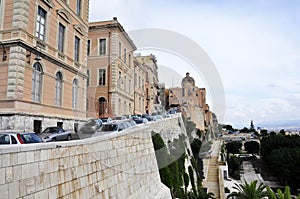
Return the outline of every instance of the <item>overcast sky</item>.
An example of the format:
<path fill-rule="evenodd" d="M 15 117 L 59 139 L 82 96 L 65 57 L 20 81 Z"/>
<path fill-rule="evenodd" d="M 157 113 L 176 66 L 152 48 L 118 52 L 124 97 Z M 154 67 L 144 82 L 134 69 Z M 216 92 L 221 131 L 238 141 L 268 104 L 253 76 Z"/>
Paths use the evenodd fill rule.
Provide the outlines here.
<path fill-rule="evenodd" d="M 247 1 L 239 0 L 188 0 L 184 1 L 174 0 L 90 0 L 90 21 L 109 20 L 116 16 L 127 32 L 138 29 L 147 28 L 157 28 L 170 30 L 181 34 L 194 41 L 203 49 L 214 64 L 221 78 L 224 88 L 226 102 L 224 123 L 229 123 L 238 128 L 249 125 L 252 119 L 256 126 L 264 126 L 270 122 L 300 120 L 300 0 L 251 0 Z M 199 87 L 207 86 L 201 71 L 196 74 L 188 62 L 169 53 L 154 50 L 159 64 L 169 67 L 182 75 L 186 72 L 191 71 L 191 76 L 195 77 L 196 83 Z M 173 80 L 173 86 L 178 86 L 175 81 Z M 162 78 L 160 73 L 160 82 Z"/>

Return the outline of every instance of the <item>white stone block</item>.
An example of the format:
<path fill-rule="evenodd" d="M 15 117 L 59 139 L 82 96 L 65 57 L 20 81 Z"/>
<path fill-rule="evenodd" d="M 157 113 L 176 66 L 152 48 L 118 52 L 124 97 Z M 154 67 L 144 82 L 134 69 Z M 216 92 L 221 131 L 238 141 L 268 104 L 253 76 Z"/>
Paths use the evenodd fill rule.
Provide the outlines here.
<path fill-rule="evenodd" d="M 17 198 L 21 197 L 20 196 L 18 186 L 19 188 L 19 183 L 17 182 L 11 182 L 13 183 L 9 183 L 8 186 L 8 194 L 9 192 L 8 196 L 9 194 L 8 198 L 12 199 Z M 2 191 L 1 193 L 1 198 L 2 196 Z"/>

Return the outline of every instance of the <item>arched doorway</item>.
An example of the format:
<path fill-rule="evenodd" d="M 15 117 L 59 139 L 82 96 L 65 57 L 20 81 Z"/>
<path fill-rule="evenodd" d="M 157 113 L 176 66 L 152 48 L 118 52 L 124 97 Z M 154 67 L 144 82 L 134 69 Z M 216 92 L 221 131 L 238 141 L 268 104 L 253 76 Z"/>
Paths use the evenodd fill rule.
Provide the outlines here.
<path fill-rule="evenodd" d="M 107 106 L 107 101 L 104 97 L 100 97 L 99 100 L 99 118 L 104 117 L 106 117 L 107 111 L 108 111 Z"/>

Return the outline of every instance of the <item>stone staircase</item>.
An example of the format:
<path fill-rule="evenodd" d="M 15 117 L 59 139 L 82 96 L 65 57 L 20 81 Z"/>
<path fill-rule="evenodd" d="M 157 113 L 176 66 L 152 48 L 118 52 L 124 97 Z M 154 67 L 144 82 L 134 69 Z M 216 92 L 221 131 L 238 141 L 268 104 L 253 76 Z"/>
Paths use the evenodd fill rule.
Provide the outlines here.
<path fill-rule="evenodd" d="M 212 192 L 213 193 L 215 198 L 220 198 L 219 186 L 218 167 L 218 157 L 216 156 L 212 156 L 209 162 L 209 165 L 207 178 L 205 183 L 207 188 L 208 188 L 208 192 Z"/>

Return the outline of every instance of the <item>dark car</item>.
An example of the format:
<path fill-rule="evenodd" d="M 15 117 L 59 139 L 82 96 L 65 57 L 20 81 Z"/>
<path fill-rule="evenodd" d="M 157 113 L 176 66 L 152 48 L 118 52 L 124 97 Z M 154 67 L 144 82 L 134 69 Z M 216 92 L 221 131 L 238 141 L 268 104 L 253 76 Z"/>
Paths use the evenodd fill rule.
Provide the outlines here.
<path fill-rule="evenodd" d="M 74 135 L 73 137 L 75 137 L 75 135 L 76 134 L 70 131 L 66 131 L 60 127 L 48 127 L 39 135 L 47 142 L 56 141 L 71 140 L 72 138 L 72 135 Z"/>
<path fill-rule="evenodd" d="M 145 118 L 149 121 L 153 121 L 153 118 L 148 114 L 142 114 L 142 116 L 140 117 Z"/>
<path fill-rule="evenodd" d="M 19 144 L 19 145 L 22 144 L 39 143 L 43 142 L 42 138 L 41 138 L 33 132 L 0 132 L 0 145 L 4 145 Z"/>
<path fill-rule="evenodd" d="M 95 131 L 96 131 L 101 128 L 101 127 L 103 123 L 104 122 L 100 119 L 91 119 L 87 121 L 84 125 L 80 127 L 79 131 L 82 133 L 87 134 L 95 133 Z"/>

